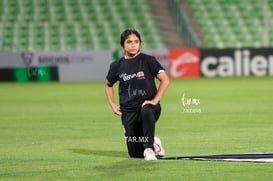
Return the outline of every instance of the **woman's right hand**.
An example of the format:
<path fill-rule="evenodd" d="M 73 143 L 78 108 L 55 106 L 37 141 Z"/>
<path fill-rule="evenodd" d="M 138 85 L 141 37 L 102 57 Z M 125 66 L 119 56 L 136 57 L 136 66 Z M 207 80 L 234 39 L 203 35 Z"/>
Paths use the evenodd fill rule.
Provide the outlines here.
<path fill-rule="evenodd" d="M 111 106 L 114 113 L 115 114 L 119 116 L 123 115 L 122 114 L 122 113 L 119 106 L 115 104 L 112 104 Z"/>

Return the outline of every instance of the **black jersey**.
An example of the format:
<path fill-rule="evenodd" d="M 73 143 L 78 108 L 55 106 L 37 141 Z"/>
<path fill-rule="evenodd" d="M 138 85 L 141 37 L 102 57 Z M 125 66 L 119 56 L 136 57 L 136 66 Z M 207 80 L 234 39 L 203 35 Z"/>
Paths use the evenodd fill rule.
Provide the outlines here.
<path fill-rule="evenodd" d="M 153 99 L 157 92 L 157 90 L 155 82 L 155 78 L 157 74 L 165 70 L 156 59 L 155 57 L 141 53 L 134 58 L 130 59 L 126 59 L 123 57 L 118 61 L 111 63 L 109 71 L 106 77 L 109 82 L 113 84 L 119 81 L 119 98 L 120 106 L 122 111 L 134 111 L 140 109 L 142 104 L 145 100 L 149 100 Z"/>

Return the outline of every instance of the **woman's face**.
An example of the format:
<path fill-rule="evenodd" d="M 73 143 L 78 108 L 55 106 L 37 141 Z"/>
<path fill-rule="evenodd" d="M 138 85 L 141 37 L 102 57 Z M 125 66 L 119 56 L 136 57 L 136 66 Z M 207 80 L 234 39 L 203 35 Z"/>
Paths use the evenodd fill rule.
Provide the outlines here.
<path fill-rule="evenodd" d="M 123 47 L 125 51 L 125 56 L 129 57 L 133 57 L 139 52 L 140 46 L 140 41 L 138 37 L 134 34 L 130 34 L 132 35 L 129 35 L 127 39 L 124 42 L 124 47 Z"/>

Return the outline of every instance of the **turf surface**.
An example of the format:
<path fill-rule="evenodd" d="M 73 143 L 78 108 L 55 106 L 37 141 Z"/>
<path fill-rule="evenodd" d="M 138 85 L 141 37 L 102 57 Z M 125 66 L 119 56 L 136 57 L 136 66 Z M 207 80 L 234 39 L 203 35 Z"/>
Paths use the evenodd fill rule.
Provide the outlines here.
<path fill-rule="evenodd" d="M 114 115 L 109 107 L 104 94 L 104 82 L 93 83 L 87 82 L 85 83 L 0 83 L 0 180 L 10 181 L 25 180 L 29 181 L 34 180 L 272 180 L 272 163 L 252 163 L 209 161 L 172 160 L 162 160 L 147 162 L 141 159 L 129 159 L 127 153 L 120 118 Z M 244 77 L 240 78 L 223 78 L 172 80 L 169 90 L 161 101 L 163 109 L 161 117 L 157 125 L 156 133 L 161 139 L 168 156 L 179 156 L 268 152 L 273 152 L 273 138 L 272 134 L 273 126 L 273 77 Z M 183 106 L 183 95 L 189 104 Z"/>

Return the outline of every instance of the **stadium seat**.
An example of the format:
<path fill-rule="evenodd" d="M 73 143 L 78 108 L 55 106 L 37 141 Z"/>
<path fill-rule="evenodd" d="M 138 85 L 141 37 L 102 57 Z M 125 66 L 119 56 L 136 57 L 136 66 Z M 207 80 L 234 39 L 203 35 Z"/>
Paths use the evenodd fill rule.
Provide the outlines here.
<path fill-rule="evenodd" d="M 4 39 L 4 40 L 13 42 L 14 32 L 14 24 L 9 22 L 10 23 L 5 23 L 7 24 L 3 25 L 2 32 L 2 39 Z"/>
<path fill-rule="evenodd" d="M 193 15 L 196 20 L 207 43 L 208 47 L 212 48 L 219 47 L 217 48 L 228 47 L 248 47 L 255 47 L 263 45 L 263 40 L 264 15 L 263 3 L 259 1 L 253 0 L 218 0 L 220 1 L 212 0 L 205 1 L 195 0 L 187 0 L 192 11 Z M 271 8 L 273 3 L 269 2 L 269 9 L 272 13 L 273 8 Z M 210 38 L 216 35 L 220 37 L 216 42 L 214 38 Z M 271 43 L 273 39 L 270 38 Z M 273 24 L 270 24 L 271 28 Z"/>
<path fill-rule="evenodd" d="M 159 48 L 166 47 L 160 35 L 148 5 L 147 0 L 134 0 L 134 6 L 131 6 L 131 1 L 124 1 L 124 2 L 108 0 L 107 1 L 95 0 L 40 0 L 0 0 L 0 26 L 2 30 L 0 33 L 0 37 L 16 43 L 24 50 L 49 50 L 64 50 L 68 47 L 68 50 L 77 49 L 115 49 L 120 47 L 119 42 L 119 36 L 122 30 L 126 28 L 135 28 L 142 32 L 144 38 L 147 38 L 145 48 Z M 29 28 L 24 28 L 23 24 L 27 24 Z"/>

